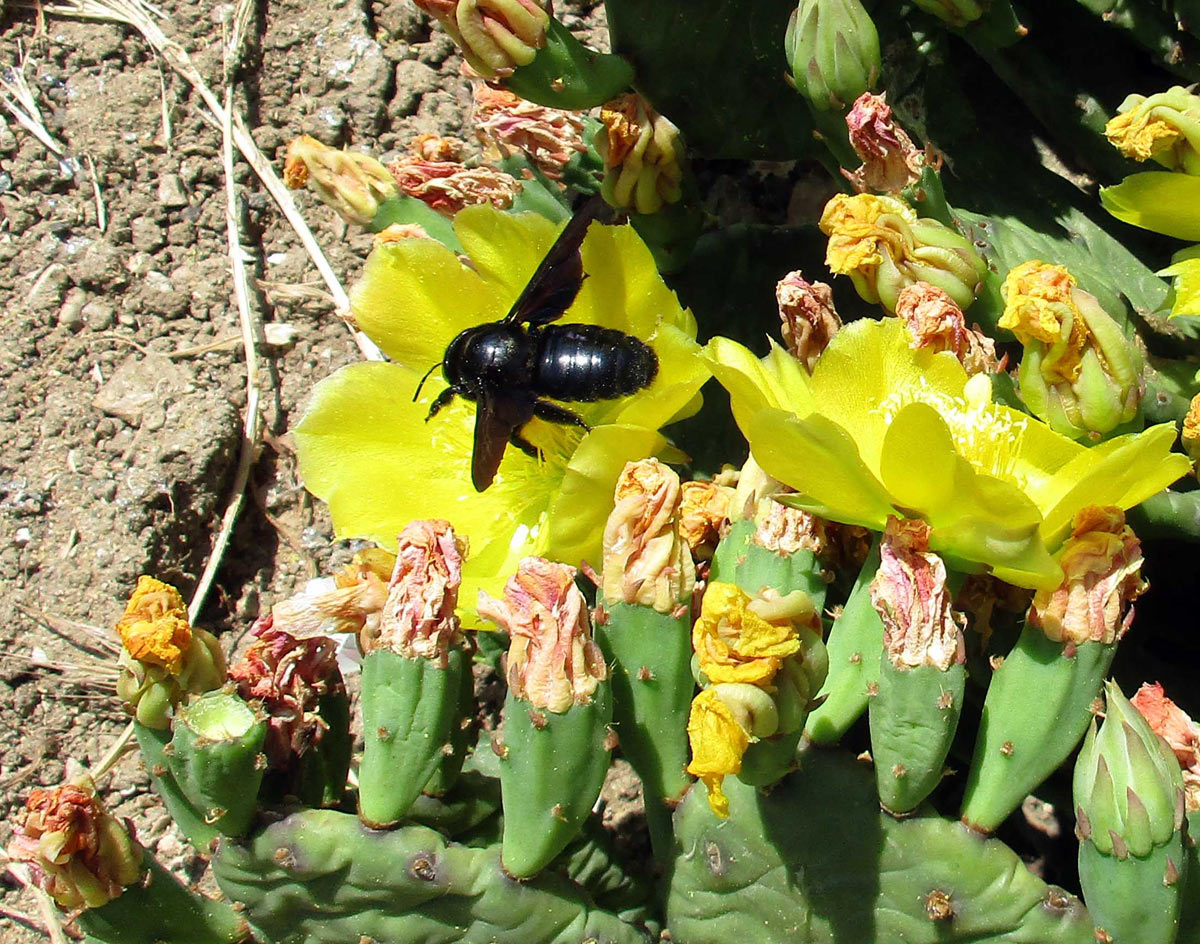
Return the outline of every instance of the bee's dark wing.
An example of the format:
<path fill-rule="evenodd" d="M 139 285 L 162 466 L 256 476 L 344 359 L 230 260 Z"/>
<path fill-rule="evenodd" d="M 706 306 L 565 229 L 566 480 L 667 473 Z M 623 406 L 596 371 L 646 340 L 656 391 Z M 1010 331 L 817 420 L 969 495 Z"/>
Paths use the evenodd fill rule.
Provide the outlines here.
<path fill-rule="evenodd" d="M 525 323 L 533 328 L 558 320 L 573 302 L 582 284 L 584 276 L 580 248 L 589 225 L 603 203 L 597 198 L 587 202 L 568 222 L 541 263 L 506 317 L 505 322 Z"/>
<path fill-rule="evenodd" d="M 483 492 L 491 485 L 503 456 L 506 447 L 514 433 L 533 417 L 533 401 L 523 396 L 502 392 L 484 392 L 477 401 L 472 462 L 472 482 L 477 492 Z"/>

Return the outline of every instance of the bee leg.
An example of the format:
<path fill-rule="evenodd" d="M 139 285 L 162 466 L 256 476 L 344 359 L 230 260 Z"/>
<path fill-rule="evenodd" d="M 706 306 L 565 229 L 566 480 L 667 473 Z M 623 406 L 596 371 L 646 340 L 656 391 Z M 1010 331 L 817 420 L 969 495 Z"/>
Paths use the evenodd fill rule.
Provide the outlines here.
<path fill-rule="evenodd" d="M 591 427 L 576 413 L 566 408 L 545 400 L 536 400 L 533 405 L 534 415 L 548 422 L 563 425 L 573 425 L 590 432 Z"/>
<path fill-rule="evenodd" d="M 521 435 L 519 431 L 514 430 L 509 439 L 510 443 L 535 460 L 539 458 L 540 454 L 538 449 Z"/>
<path fill-rule="evenodd" d="M 430 408 L 425 421 L 427 422 L 432 418 L 443 408 L 449 404 L 460 391 L 454 386 L 450 386 L 443 390 L 431 404 Z"/>

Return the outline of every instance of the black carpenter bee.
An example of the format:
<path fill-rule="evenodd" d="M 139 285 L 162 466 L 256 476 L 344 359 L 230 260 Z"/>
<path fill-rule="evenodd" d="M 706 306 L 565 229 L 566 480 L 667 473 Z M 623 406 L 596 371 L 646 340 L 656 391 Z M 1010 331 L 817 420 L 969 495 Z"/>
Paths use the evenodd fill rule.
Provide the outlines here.
<path fill-rule="evenodd" d="M 440 365 L 448 385 L 431 404 L 426 422 L 459 395 L 477 404 L 472 461 L 472 481 L 477 491 L 484 491 L 491 485 L 508 442 L 537 458 L 537 449 L 522 436 L 523 426 L 535 417 L 553 423 L 590 429 L 583 419 L 573 411 L 549 400 L 591 402 L 629 395 L 649 385 L 657 374 L 658 360 L 654 350 L 640 340 L 617 330 L 589 324 L 554 324 L 573 303 L 585 278 L 580 247 L 599 202 L 592 201 L 571 218 L 504 319 L 464 329 L 448 346 Z"/>

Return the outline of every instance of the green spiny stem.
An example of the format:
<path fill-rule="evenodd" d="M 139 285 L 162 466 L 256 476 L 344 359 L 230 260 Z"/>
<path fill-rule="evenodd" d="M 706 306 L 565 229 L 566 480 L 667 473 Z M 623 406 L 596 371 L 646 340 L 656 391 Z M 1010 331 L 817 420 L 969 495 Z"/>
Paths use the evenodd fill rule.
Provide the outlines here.
<path fill-rule="evenodd" d="M 1186 813 L 1187 831 L 1184 848 L 1184 856 L 1186 863 L 1184 870 L 1184 883 L 1178 935 L 1176 944 L 1200 944 L 1200 852 L 1197 848 L 1196 839 L 1200 834 L 1200 810 Z"/>
<path fill-rule="evenodd" d="M 629 88 L 634 80 L 633 68 L 620 56 L 601 53 L 584 46 L 553 16 L 547 29 L 546 43 L 530 64 L 517 67 L 503 82 L 506 88 L 529 101 L 555 108 L 583 111 L 603 104 Z"/>
<path fill-rule="evenodd" d="M 677 802 L 692 781 L 685 771 L 689 758 L 687 724 L 691 701 L 695 688 L 691 673 L 690 613 L 685 606 L 679 615 L 659 612 L 652 607 L 620 602 L 604 604 L 605 622 L 596 621 L 595 637 L 612 669 L 615 728 L 622 751 L 641 779 L 654 854 L 664 864 L 672 853 L 671 815 Z"/>
<path fill-rule="evenodd" d="M 901 194 L 920 216 L 937 220 L 947 226 L 955 227 L 955 223 L 943 189 L 940 171 L 931 166 L 925 166 L 918 181 L 907 188 Z"/>
<path fill-rule="evenodd" d="M 234 692 L 222 689 L 204 694 L 181 707 L 173 723 L 173 736 L 166 754 L 167 767 L 193 808 L 201 812 L 205 820 L 223 835 L 240 837 L 249 829 L 258 808 L 258 793 L 266 763 L 261 753 L 267 731 L 267 722 Z"/>
<path fill-rule="evenodd" d="M 368 228 L 373 232 L 379 232 L 394 224 L 416 224 L 421 226 L 429 236 L 456 252 L 463 251 L 453 228 L 452 222 L 416 198 L 401 194 L 385 200 L 380 204 Z"/>
<path fill-rule="evenodd" d="M 821 566 L 815 555 L 808 551 L 800 551 L 790 555 L 780 555 L 753 542 L 756 526 L 753 520 L 743 520 L 734 525 L 715 551 L 710 572 L 710 582 L 722 581 L 736 584 L 752 595 L 767 587 L 775 589 L 783 596 L 797 589 L 807 592 L 819 613 L 824 605 L 827 586 Z"/>
<path fill-rule="evenodd" d="M 245 915 L 262 944 L 344 944 L 364 940 L 394 944 L 487 944 L 518 941 L 522 944 L 579 944 L 582 940 L 606 944 L 646 944 L 644 933 L 607 912 L 597 909 L 582 888 L 553 871 L 524 882 L 513 881 L 501 868 L 499 847 L 469 848 L 452 843 L 433 830 L 413 825 L 382 832 L 365 827 L 355 816 L 331 811 L 304 810 L 271 825 L 245 844 L 223 842 L 214 864 L 214 875 L 224 894 L 245 906 Z"/>
<path fill-rule="evenodd" d="M 1106 23 L 1126 29 L 1136 42 L 1157 57 L 1159 65 L 1178 76 L 1192 82 L 1200 80 L 1200 48 L 1196 45 L 1192 36 L 1180 34 L 1173 16 L 1162 9 L 1158 4 L 1139 0 L 1076 0 L 1084 7 L 1101 17 Z"/>
<path fill-rule="evenodd" d="M 424 791 L 435 796 L 443 795 L 453 788 L 462 770 L 467 754 L 475 744 L 474 702 L 474 680 L 468 660 L 459 676 L 458 706 L 456 718 L 450 729 L 447 745 L 438 760 L 436 768 L 424 787 Z"/>
<path fill-rule="evenodd" d="M 207 854 L 211 843 L 220 836 L 220 832 L 212 825 L 206 822 L 203 812 L 192 804 L 182 790 L 168 766 L 166 749 L 171 739 L 171 732 L 147 727 L 134 721 L 135 733 L 152 786 L 163 802 L 169 815 L 184 836 L 199 853 Z"/>
<path fill-rule="evenodd" d="M 825 700 L 809 714 L 805 730 L 806 737 L 816 744 L 832 744 L 839 740 L 868 707 L 869 694 L 878 679 L 883 642 L 883 626 L 870 600 L 869 587 L 881 560 L 876 539 L 842 612 L 833 623 L 826 645 L 829 657 L 829 674 L 819 694 Z"/>
<path fill-rule="evenodd" d="M 249 939 L 250 931 L 245 921 L 228 903 L 212 900 L 184 886 L 146 852 L 144 857 L 148 870 L 143 882 L 129 887 L 117 898 L 101 907 L 84 911 L 75 922 L 89 939 L 112 944 L 238 944 Z"/>
<path fill-rule="evenodd" d="M 1062 763 L 1082 738 L 1092 717 L 1091 709 L 1115 654 L 1116 644 L 1085 642 L 1068 655 L 1062 644 L 1048 639 L 1042 630 L 1027 623 L 1017 642 L 990 680 L 965 792 L 961 820 L 976 830 L 993 832 L 1023 799 Z"/>
<path fill-rule="evenodd" d="M 559 714 L 535 707 L 509 692 L 504 707 L 500 772 L 504 813 L 503 858 L 504 869 L 515 878 L 526 878 L 536 874 L 558 856 L 579 831 L 600 794 L 610 761 L 609 726 L 612 719 L 612 694 L 609 682 L 600 682 L 588 704 L 576 704 Z"/>
<path fill-rule="evenodd" d="M 1123 859 L 1103 854 L 1087 839 L 1080 843 L 1078 862 L 1081 887 L 1096 927 L 1105 930 L 1113 944 L 1174 944 L 1180 929 L 1180 905 L 1185 886 L 1183 872 L 1185 866 L 1184 835 L 1180 831 L 1168 845 L 1156 848 L 1146 857 L 1129 856 Z"/>
<path fill-rule="evenodd" d="M 425 658 L 407 658 L 386 648 L 368 653 L 363 660 L 361 698 L 365 744 L 359 771 L 359 814 L 369 826 L 386 826 L 399 822 L 425 787 L 448 751 L 452 752 L 451 737 L 460 721 L 462 675 L 469 672 L 467 654 L 461 649 L 451 649 L 445 669 Z"/>

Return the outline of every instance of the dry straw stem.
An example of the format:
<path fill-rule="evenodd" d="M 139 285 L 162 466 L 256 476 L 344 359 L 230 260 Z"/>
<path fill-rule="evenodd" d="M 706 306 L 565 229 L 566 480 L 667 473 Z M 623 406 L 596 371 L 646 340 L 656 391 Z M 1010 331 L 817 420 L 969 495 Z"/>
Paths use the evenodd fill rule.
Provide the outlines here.
<path fill-rule="evenodd" d="M 0 72 L 0 103 L 24 127 L 55 155 L 61 157 L 65 155 L 65 148 L 48 131 L 35 98 L 25 78 L 24 72 L 26 61 L 24 53 L 18 45 L 19 60 L 16 65 Z"/>

